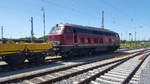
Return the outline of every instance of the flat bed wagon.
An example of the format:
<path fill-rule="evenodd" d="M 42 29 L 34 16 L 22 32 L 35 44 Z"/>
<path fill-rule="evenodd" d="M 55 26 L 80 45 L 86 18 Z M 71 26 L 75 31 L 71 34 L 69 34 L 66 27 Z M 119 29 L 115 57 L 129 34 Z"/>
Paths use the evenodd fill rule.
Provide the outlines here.
<path fill-rule="evenodd" d="M 31 43 L 29 44 L 0 44 L 0 56 L 1 56 L 3 61 L 4 61 L 10 65 L 19 65 L 24 63 L 26 59 L 30 62 L 35 63 L 41 63 L 45 61 L 45 56 L 50 54 L 52 52 L 52 48 L 53 48 L 52 44 L 44 43 Z"/>

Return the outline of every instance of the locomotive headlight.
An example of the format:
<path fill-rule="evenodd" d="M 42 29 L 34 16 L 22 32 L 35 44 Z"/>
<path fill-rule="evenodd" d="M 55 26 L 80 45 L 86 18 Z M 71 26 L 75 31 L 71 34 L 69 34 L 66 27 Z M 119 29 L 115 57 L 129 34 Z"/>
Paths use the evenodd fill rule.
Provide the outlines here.
<path fill-rule="evenodd" d="M 60 41 L 50 41 L 51 44 L 56 45 L 60 45 Z"/>

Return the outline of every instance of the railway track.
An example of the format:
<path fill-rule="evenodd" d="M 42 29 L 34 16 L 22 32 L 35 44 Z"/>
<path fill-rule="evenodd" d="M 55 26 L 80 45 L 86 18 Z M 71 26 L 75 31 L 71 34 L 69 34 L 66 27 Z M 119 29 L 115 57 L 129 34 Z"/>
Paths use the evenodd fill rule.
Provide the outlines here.
<path fill-rule="evenodd" d="M 142 52 L 137 52 L 139 53 L 133 53 L 135 54 L 131 55 L 121 58 L 114 58 L 101 61 L 100 60 L 90 61 L 73 65 L 68 66 L 55 69 L 42 72 L 34 74 L 26 75 L 22 75 L 9 78 L 1 79 L 1 84 L 7 83 L 30 84 L 34 84 L 38 83 L 43 84 L 47 83 L 48 84 L 52 83 L 61 84 L 65 83 L 69 84 L 68 83 L 72 84 L 73 83 L 77 83 L 74 81 L 81 79 L 81 78 L 83 79 L 78 82 L 84 81 L 82 80 L 87 77 L 88 78 L 89 78 L 94 75 L 97 70 L 101 72 L 101 71 L 104 72 L 108 69 L 108 70 L 114 67 L 115 66 L 117 66 L 134 57 L 140 54 Z M 85 76 L 88 75 L 90 76 Z"/>
<path fill-rule="evenodd" d="M 115 67 L 112 69 L 103 74 L 99 75 L 99 77 L 94 77 L 92 78 L 91 76 L 91 78 L 96 80 L 90 82 L 92 83 L 89 84 L 138 84 L 138 82 L 140 79 L 140 70 L 141 70 L 140 68 L 144 62 L 146 58 L 150 55 L 150 53 L 147 53 L 141 56 L 142 55 L 140 55 L 131 59 L 124 63 L 123 63 L 120 65 L 116 67 Z M 81 83 L 85 82 L 87 81 L 84 81 Z"/>

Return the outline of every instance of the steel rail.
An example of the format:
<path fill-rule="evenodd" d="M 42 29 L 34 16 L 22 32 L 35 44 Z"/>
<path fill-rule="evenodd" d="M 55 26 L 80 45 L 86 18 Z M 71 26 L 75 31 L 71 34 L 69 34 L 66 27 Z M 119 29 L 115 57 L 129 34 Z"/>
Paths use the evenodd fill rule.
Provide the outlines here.
<path fill-rule="evenodd" d="M 90 80 L 94 80 L 102 75 L 103 75 L 114 68 L 123 63 L 129 60 L 129 59 L 139 55 L 143 53 L 138 53 L 136 54 L 132 57 L 130 57 L 127 59 L 113 66 L 112 66 L 105 70 L 94 75 L 82 81 L 81 81 L 78 83 L 76 84 L 88 84 L 92 81 Z M 126 84 L 128 83 L 123 83 Z M 127 79 L 128 79 L 128 78 L 127 77 Z"/>
<path fill-rule="evenodd" d="M 88 71 L 91 70 L 104 66 L 110 64 L 118 62 L 118 63 L 112 66 L 111 66 L 103 71 L 99 73 L 101 74 L 98 75 L 103 74 L 108 71 L 121 64 L 125 62 L 131 58 L 132 58 L 142 53 L 138 53 L 130 57 L 125 58 L 115 61 L 111 62 L 107 64 L 102 65 L 95 67 L 85 70 L 82 71 L 77 73 L 78 74 L 74 74 L 74 76 Z M 41 84 L 48 84 L 53 82 L 55 81 L 45 81 L 42 83 L 38 83 Z M 87 84 L 87 80 L 83 81 L 78 84 Z M 67 76 L 66 78 L 68 78 Z M 91 79 L 90 78 L 90 80 L 91 80 Z"/>
<path fill-rule="evenodd" d="M 120 62 L 114 65 L 115 66 L 119 65 L 119 64 L 124 62 L 125 61 L 138 55 L 140 53 L 137 53 L 137 54 L 131 57 L 129 57 L 121 59 L 107 63 L 101 64 L 103 65 L 99 65 L 92 67 L 91 67 L 87 69 L 82 70 L 77 72 L 75 72 L 62 76 L 61 76 L 57 78 L 52 79 L 45 81 L 44 81 L 38 84 L 48 84 L 62 80 L 76 75 L 81 74 L 90 70 L 91 70 L 101 67 L 114 63 L 118 62 Z M 112 66 L 111 68 L 113 68 Z M 81 82 L 81 84 L 82 84 L 82 83 Z"/>
<path fill-rule="evenodd" d="M 135 74 L 139 69 L 143 63 L 150 54 L 149 52 L 148 54 L 144 55 L 144 59 L 142 59 L 142 60 L 136 67 L 128 76 L 123 82 L 122 84 L 128 84 L 129 82 Z"/>

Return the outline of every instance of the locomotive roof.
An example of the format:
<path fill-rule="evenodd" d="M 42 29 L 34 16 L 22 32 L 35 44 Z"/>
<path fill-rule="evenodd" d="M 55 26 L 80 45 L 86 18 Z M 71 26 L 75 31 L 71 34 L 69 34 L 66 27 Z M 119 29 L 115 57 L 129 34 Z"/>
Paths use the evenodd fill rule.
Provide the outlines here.
<path fill-rule="evenodd" d="M 99 31 L 109 32 L 112 33 L 117 33 L 112 31 L 111 31 L 107 29 L 94 27 L 86 26 L 79 25 L 73 24 L 59 24 L 57 25 L 66 26 L 77 27 L 78 28 L 87 29 Z"/>

